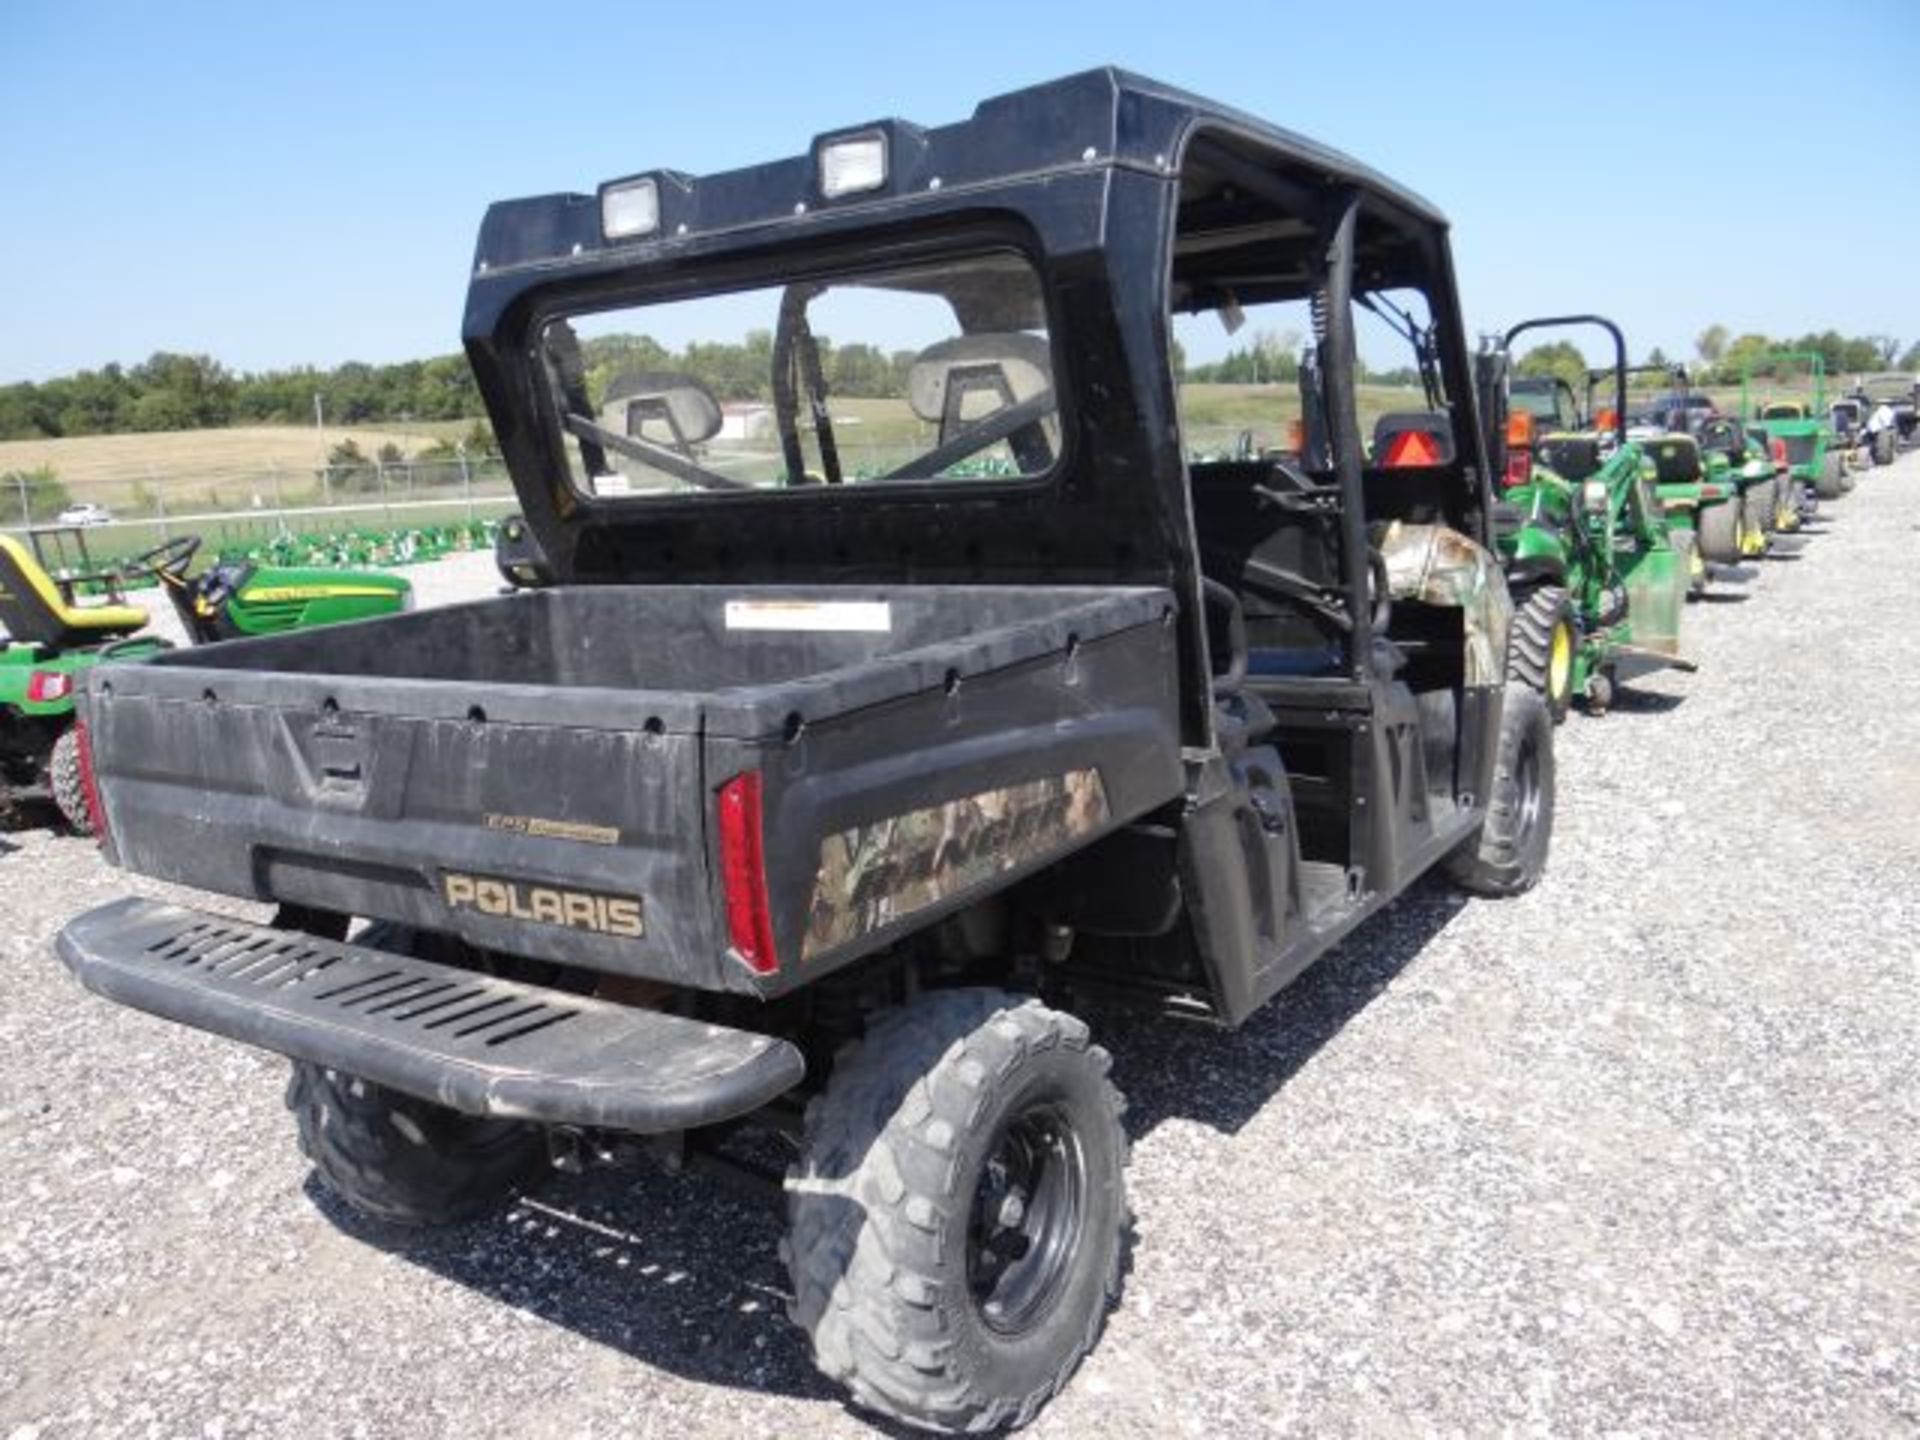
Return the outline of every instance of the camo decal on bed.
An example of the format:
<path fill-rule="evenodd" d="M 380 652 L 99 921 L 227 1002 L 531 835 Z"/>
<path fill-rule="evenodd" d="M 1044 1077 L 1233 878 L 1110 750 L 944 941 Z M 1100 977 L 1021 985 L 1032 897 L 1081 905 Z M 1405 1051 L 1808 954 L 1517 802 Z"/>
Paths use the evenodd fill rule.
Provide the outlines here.
<path fill-rule="evenodd" d="M 1392 597 L 1462 609 L 1465 638 L 1465 684 L 1474 687 L 1497 687 L 1504 684 L 1512 604 L 1503 576 L 1489 553 L 1465 535 L 1448 527 L 1393 521 L 1377 536 L 1376 544 L 1385 559 Z"/>
<path fill-rule="evenodd" d="M 822 840 L 802 959 L 811 959 L 1038 858 L 1063 849 L 1103 828 L 1110 817 L 1107 799 L 1098 771 L 1088 768 L 1033 782 L 980 792 L 920 810 L 845 829 Z"/>

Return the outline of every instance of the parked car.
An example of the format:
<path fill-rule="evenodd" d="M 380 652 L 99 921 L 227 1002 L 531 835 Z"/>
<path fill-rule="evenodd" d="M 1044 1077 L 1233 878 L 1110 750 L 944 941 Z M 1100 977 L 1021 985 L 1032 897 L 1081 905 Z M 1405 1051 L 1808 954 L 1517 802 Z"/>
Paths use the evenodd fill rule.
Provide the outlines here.
<path fill-rule="evenodd" d="M 57 517 L 57 522 L 64 525 L 85 526 L 98 526 L 112 523 L 114 517 L 107 507 L 91 502 L 81 502 L 69 506 L 60 511 Z"/>

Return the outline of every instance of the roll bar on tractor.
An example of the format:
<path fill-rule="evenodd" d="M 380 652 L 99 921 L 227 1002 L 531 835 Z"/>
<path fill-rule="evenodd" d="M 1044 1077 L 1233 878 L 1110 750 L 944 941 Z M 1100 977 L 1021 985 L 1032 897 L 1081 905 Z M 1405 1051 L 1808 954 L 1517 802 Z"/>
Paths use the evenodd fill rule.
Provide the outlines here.
<path fill-rule="evenodd" d="M 1503 337 L 1502 346 L 1510 355 L 1517 337 L 1530 331 L 1581 326 L 1594 326 L 1605 330 L 1613 340 L 1615 355 L 1613 368 L 1615 396 L 1613 408 L 1615 444 L 1624 444 L 1626 439 L 1625 413 L 1626 409 L 1628 367 L 1626 342 L 1620 328 L 1609 319 L 1595 314 L 1574 314 L 1565 316 L 1541 317 L 1521 322 L 1508 330 Z M 1589 420 L 1596 418 L 1592 413 L 1593 376 L 1608 373 L 1603 369 L 1589 372 L 1588 389 Z"/>
<path fill-rule="evenodd" d="M 1507 392 L 1513 370 L 1514 344 L 1519 336 L 1532 331 L 1587 325 L 1599 327 L 1612 337 L 1615 354 L 1611 373 L 1614 378 L 1613 432 L 1616 446 L 1626 442 L 1625 414 L 1628 372 L 1626 343 L 1618 325 L 1604 317 L 1588 313 L 1542 317 L 1522 321 L 1497 337 L 1485 336 L 1476 359 L 1476 382 L 1490 472 L 1508 486 L 1523 482 L 1530 467 L 1525 439 L 1509 434 L 1510 407 Z M 1609 373 L 1606 369 L 1588 372 L 1587 406 L 1589 424 L 1595 419 L 1592 404 L 1594 377 Z"/>
<path fill-rule="evenodd" d="M 1625 372 L 1630 384 L 1634 376 L 1654 374 L 1665 376 L 1672 389 L 1684 396 L 1692 394 L 1691 377 L 1685 365 L 1677 362 L 1647 363 L 1627 366 Z M 1602 367 L 1588 370 L 1586 384 L 1586 403 L 1589 416 L 1594 415 L 1593 394 L 1598 383 L 1614 373 L 1612 369 Z"/>

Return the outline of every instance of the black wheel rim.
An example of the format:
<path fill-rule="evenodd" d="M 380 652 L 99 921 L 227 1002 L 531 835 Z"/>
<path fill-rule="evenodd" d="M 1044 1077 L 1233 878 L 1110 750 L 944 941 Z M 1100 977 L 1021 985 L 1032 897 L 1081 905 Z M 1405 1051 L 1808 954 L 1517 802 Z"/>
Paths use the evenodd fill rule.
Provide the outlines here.
<path fill-rule="evenodd" d="M 1053 1101 L 1036 1101 L 1018 1108 L 1001 1121 L 976 1184 L 969 1220 L 967 1267 L 969 1290 L 985 1327 L 1005 1337 L 1029 1331 L 1051 1308 L 1066 1281 L 1079 1246 L 1087 1191 L 1087 1161 L 1077 1132 L 1066 1110 Z"/>
<path fill-rule="evenodd" d="M 1523 842 L 1529 838 L 1538 822 L 1543 802 L 1539 760 L 1537 749 L 1530 739 L 1521 741 L 1515 762 L 1516 806 L 1516 839 Z"/>

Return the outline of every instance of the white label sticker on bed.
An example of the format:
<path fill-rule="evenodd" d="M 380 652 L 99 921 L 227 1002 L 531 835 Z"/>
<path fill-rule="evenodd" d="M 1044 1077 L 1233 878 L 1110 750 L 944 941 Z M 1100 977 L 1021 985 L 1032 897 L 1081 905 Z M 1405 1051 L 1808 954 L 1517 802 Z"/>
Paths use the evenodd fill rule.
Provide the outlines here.
<path fill-rule="evenodd" d="M 890 603 L 882 601 L 821 601 L 798 599 L 729 600 L 725 605 L 725 625 L 730 630 L 841 632 L 891 632 Z"/>

